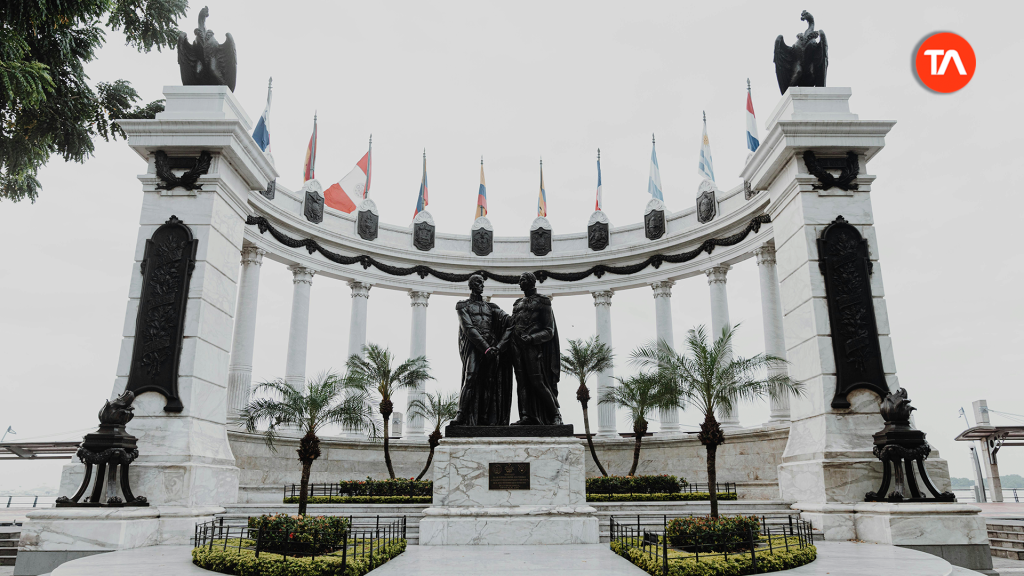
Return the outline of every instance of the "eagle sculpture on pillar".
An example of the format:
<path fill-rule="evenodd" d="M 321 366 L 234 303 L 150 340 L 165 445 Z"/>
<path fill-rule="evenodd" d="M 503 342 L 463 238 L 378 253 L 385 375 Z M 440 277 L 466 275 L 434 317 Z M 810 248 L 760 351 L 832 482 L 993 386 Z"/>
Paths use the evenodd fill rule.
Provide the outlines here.
<path fill-rule="evenodd" d="M 783 36 L 779 35 L 775 41 L 774 60 L 780 92 L 784 95 L 789 87 L 825 87 L 828 62 L 827 40 L 823 31 L 814 31 L 814 17 L 806 10 L 801 13 L 801 20 L 809 22 L 807 30 L 797 34 L 797 41 L 791 46 L 786 45 Z"/>
<path fill-rule="evenodd" d="M 237 70 L 237 60 L 235 43 L 231 34 L 225 33 L 225 43 L 219 43 L 214 37 L 214 31 L 205 29 L 205 21 L 209 14 L 208 8 L 204 6 L 199 15 L 199 27 L 195 30 L 196 40 L 189 44 L 187 32 L 180 32 L 177 47 L 178 61 L 183 85 L 225 85 L 233 92 L 235 87 Z"/>

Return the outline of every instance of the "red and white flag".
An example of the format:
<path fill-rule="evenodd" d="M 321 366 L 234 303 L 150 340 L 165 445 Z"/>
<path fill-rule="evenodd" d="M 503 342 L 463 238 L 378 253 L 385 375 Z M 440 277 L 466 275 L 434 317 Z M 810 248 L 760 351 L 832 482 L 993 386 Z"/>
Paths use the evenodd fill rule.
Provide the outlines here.
<path fill-rule="evenodd" d="M 367 152 L 352 170 L 347 175 L 324 191 L 325 205 L 347 213 L 353 212 L 358 207 L 352 199 L 363 200 L 366 196 L 366 187 L 369 182 L 367 175 L 369 170 L 370 160 L 370 152 Z"/>

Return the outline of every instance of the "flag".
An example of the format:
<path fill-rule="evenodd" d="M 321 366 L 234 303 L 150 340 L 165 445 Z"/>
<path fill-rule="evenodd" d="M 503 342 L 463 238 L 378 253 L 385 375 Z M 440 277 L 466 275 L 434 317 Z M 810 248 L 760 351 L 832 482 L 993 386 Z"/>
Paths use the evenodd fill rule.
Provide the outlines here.
<path fill-rule="evenodd" d="M 756 119 L 752 103 L 749 79 L 747 80 L 748 90 L 746 106 L 746 131 L 747 147 L 751 153 L 755 152 L 759 146 L 759 142 Z"/>
<path fill-rule="evenodd" d="M 652 133 L 652 151 L 650 172 L 649 179 L 648 191 L 652 196 L 654 198 L 663 201 L 662 187 L 660 177 L 660 172 L 656 156 L 654 137 Z"/>
<path fill-rule="evenodd" d="M 269 123 L 272 95 L 272 77 L 268 85 L 268 92 L 267 103 L 264 111 L 257 123 L 252 136 L 254 140 L 263 152 L 271 154 Z"/>
<path fill-rule="evenodd" d="M 538 200 L 537 213 L 538 217 L 546 217 L 547 213 L 546 200 L 546 195 L 543 177 L 543 163 L 541 159 L 540 164 L 540 188 Z"/>
<path fill-rule="evenodd" d="M 414 216 L 418 215 L 421 211 L 425 210 L 428 204 L 428 193 L 427 176 L 425 151 L 424 149 L 423 158 L 423 171 L 420 189 Z"/>
<path fill-rule="evenodd" d="M 7 433 L 8 434 L 16 434 L 16 433 L 10 425 L 7 430 L 4 434 L 2 438 L 0 438 L 0 442 L 1 441 L 6 438 Z"/>
<path fill-rule="evenodd" d="M 705 114 L 701 149 L 700 150 L 700 160 L 698 170 L 698 174 L 707 179 L 714 182 L 713 164 L 711 155 L 710 144 L 707 132 L 706 119 Z"/>
<path fill-rule="evenodd" d="M 357 207 L 352 198 L 361 200 L 366 198 L 365 188 L 369 178 L 370 152 L 367 152 L 347 175 L 324 191 L 325 205 L 347 213 L 353 212 Z"/>
<path fill-rule="evenodd" d="M 314 120 L 314 125 L 313 132 L 310 139 L 305 158 L 304 169 L 304 178 L 303 182 L 311 180 L 315 178 L 314 174 L 314 170 L 316 155 L 317 131 L 317 118 L 315 113 Z"/>
<path fill-rule="evenodd" d="M 600 156 L 600 149 L 598 149 L 597 162 L 597 168 L 598 180 L 597 184 L 596 197 L 595 210 L 602 210 L 602 181 L 601 177 Z"/>
<path fill-rule="evenodd" d="M 475 214 L 475 218 L 479 218 L 487 215 L 487 202 L 486 189 L 483 164 L 483 159 L 481 156 L 480 181 L 480 185 L 478 193 L 477 205 Z"/>

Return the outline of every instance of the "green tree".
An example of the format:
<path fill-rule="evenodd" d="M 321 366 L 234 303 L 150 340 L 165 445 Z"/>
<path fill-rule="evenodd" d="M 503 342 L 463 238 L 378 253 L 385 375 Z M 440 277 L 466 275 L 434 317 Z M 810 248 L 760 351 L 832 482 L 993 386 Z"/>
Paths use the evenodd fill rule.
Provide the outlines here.
<path fill-rule="evenodd" d="M 436 448 L 442 437 L 441 428 L 456 417 L 458 410 L 458 395 L 454 393 L 443 394 L 439 392 L 436 395 L 428 392 L 426 396 L 426 402 L 420 399 L 414 400 L 409 406 L 409 416 L 418 416 L 434 424 L 434 428 L 428 438 L 430 448 L 427 461 L 421 473 L 415 479 L 421 480 L 429 468 Z"/>
<path fill-rule="evenodd" d="M 306 390 L 298 390 L 282 379 L 262 382 L 256 386 L 255 393 L 269 393 L 269 397 L 258 397 L 251 400 L 242 413 L 248 432 L 255 433 L 259 425 L 267 425 L 264 437 L 267 446 L 276 452 L 275 442 L 281 427 L 298 428 L 303 434 L 297 452 L 302 468 L 298 514 L 302 515 L 306 513 L 310 472 L 313 463 L 321 454 L 318 432 L 328 425 L 339 425 L 366 431 L 368 435 L 375 438 L 378 432 L 372 411 L 366 401 L 365 393 L 359 390 L 351 391 L 346 395 L 346 380 L 333 372 L 324 372 L 307 382 Z"/>
<path fill-rule="evenodd" d="M 581 339 L 569 340 L 569 353 L 561 355 L 561 372 L 576 377 L 579 383 L 576 395 L 582 407 L 586 437 L 592 457 L 603 477 L 608 475 L 598 458 L 595 450 L 590 429 L 588 411 L 588 405 L 590 398 L 590 392 L 586 383 L 591 375 L 610 369 L 613 365 L 613 353 L 611 347 L 600 341 L 594 336 L 585 342 Z"/>
<path fill-rule="evenodd" d="M 105 42 L 105 28 L 124 33 L 128 45 L 144 52 L 175 46 L 178 34 L 175 23 L 187 11 L 187 0 L 7 0 L 0 4 L 0 199 L 35 201 L 41 186 L 37 178 L 38 171 L 55 153 L 67 161 L 83 162 L 94 153 L 94 138 L 108 139 L 126 135 L 114 121 L 126 118 L 152 118 L 164 108 L 162 99 L 140 107 L 132 107 L 140 98 L 128 81 L 98 82 L 94 88 L 89 85 L 83 66 L 96 58 L 96 52 Z"/>
<path fill-rule="evenodd" d="M 648 428 L 647 418 L 651 411 L 658 409 L 665 409 L 677 406 L 675 391 L 669 380 L 659 371 L 649 371 L 625 378 L 616 378 L 617 384 L 604 392 L 599 399 L 599 404 L 616 404 L 627 410 L 627 417 L 632 425 L 635 436 L 635 444 L 632 465 L 627 476 L 633 476 L 638 466 L 642 439 Z"/>
<path fill-rule="evenodd" d="M 409 359 L 395 367 L 393 354 L 387 349 L 376 344 L 370 343 L 363 347 L 363 356 L 352 355 L 347 362 L 348 373 L 346 379 L 349 387 L 374 395 L 379 399 L 378 408 L 383 420 L 383 441 L 385 461 L 390 476 L 393 480 L 395 476 L 389 449 L 389 420 L 393 410 L 392 396 L 399 390 L 415 388 L 418 384 L 434 378 L 429 374 L 429 364 L 425 356 Z"/>
<path fill-rule="evenodd" d="M 657 369 L 671 382 L 676 398 L 675 405 L 681 408 L 693 407 L 703 414 L 704 418 L 698 438 L 707 450 L 707 471 L 712 517 L 718 517 L 716 458 L 717 447 L 725 442 L 725 438 L 715 414 L 730 413 L 738 402 L 766 398 L 779 399 L 785 394 L 803 395 L 803 385 L 792 380 L 786 375 L 770 370 L 786 365 L 785 359 L 765 354 L 759 354 L 749 358 L 733 358 L 733 338 L 740 325 L 723 329 L 722 335 L 711 345 L 703 325 L 687 332 L 686 353 L 678 354 L 663 341 L 636 349 L 631 356 L 631 361 L 642 367 Z"/>

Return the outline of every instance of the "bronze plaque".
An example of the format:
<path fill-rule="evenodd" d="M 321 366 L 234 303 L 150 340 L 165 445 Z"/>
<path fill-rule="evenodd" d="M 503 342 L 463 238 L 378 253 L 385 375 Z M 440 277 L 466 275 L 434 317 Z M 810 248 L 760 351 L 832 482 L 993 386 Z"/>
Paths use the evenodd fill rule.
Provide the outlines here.
<path fill-rule="evenodd" d="M 530 463 L 489 463 L 489 490 L 530 490 Z"/>

